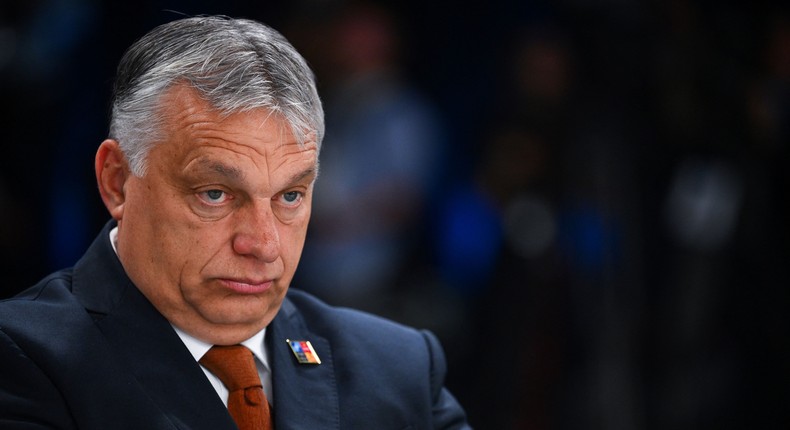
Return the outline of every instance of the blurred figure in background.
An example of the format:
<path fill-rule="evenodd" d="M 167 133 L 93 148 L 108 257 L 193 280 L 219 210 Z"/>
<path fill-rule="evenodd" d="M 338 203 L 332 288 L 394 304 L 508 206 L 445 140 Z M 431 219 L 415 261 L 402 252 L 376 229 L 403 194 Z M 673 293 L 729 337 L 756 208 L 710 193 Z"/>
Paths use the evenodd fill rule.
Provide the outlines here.
<path fill-rule="evenodd" d="M 567 41 L 564 29 L 545 27 L 518 31 L 511 41 L 507 65 L 499 79 L 499 103 L 486 130 L 470 182 L 460 184 L 442 207 L 438 251 L 442 279 L 453 288 L 464 292 L 476 323 L 468 335 L 470 353 L 464 356 L 469 361 L 458 367 L 477 367 L 469 393 L 469 413 L 490 428 L 515 429 L 546 429 L 559 427 L 563 421 L 553 412 L 552 405 L 562 404 L 568 328 L 568 267 L 563 265 L 559 233 L 562 160 L 574 84 L 574 54 Z M 506 345 L 506 360 L 499 354 L 479 354 L 495 345 Z"/>
<path fill-rule="evenodd" d="M 440 174 L 437 167 L 443 143 L 443 130 L 433 106 L 401 73 L 399 66 L 400 41 L 394 16 L 381 7 L 355 6 L 342 12 L 331 27 L 328 57 L 330 86 L 327 90 L 327 145 L 322 157 L 313 217 L 298 285 L 332 302 L 373 310 L 392 291 L 414 248 L 426 201 Z"/>

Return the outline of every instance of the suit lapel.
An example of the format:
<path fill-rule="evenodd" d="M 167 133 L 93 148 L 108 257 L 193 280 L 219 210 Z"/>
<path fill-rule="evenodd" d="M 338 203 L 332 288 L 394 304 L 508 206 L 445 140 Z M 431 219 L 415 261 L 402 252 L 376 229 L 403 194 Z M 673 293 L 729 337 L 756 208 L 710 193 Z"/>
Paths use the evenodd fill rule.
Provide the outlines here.
<path fill-rule="evenodd" d="M 94 320 L 112 348 L 117 354 L 117 360 L 125 374 L 132 376 L 128 389 L 139 389 L 166 415 L 176 428 L 236 429 L 234 424 L 222 402 L 196 362 L 167 321 L 150 303 L 129 280 L 109 243 L 107 226 L 74 270 L 73 291 L 90 313 L 94 315 Z"/>
<path fill-rule="evenodd" d="M 320 429 L 339 429 L 339 409 L 337 388 L 333 359 L 329 342 L 324 338 L 312 333 L 307 329 L 301 316 L 290 301 L 286 298 L 280 311 L 270 326 L 266 336 L 267 350 L 271 360 L 272 374 L 275 429 L 280 430 L 313 428 Z M 288 339 L 310 341 L 321 360 L 321 364 L 299 364 L 286 340 Z"/>
<path fill-rule="evenodd" d="M 136 288 L 130 288 L 116 311 L 99 322 L 99 326 L 109 341 L 116 347 L 121 357 L 129 357 L 128 366 L 141 387 L 172 421 L 185 428 L 235 429 L 227 410 L 195 360 L 167 322 Z"/>

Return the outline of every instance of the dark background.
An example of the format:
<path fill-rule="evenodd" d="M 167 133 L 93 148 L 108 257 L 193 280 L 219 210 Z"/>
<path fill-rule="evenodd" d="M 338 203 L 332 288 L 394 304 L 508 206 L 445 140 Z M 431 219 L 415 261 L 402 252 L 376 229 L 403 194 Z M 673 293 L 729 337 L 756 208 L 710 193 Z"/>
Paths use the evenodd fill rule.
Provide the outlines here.
<path fill-rule="evenodd" d="M 325 100 L 341 86 L 346 69 L 338 67 L 336 37 L 349 13 L 370 6 L 394 25 L 399 79 L 430 108 L 442 138 L 431 166 L 430 182 L 413 195 L 381 192 L 389 202 L 419 202 L 401 229 L 410 239 L 395 273 L 377 284 L 379 301 L 354 304 L 401 321 L 434 330 L 444 342 L 450 367 L 447 384 L 467 409 L 472 425 L 484 429 L 624 429 L 781 428 L 790 424 L 790 348 L 788 344 L 788 96 L 790 92 L 790 17 L 781 2 L 585 0 L 464 2 L 222 1 L 4 0 L 0 8 L 0 92 L 2 135 L 0 165 L 0 253 L 4 273 L 0 296 L 9 297 L 57 268 L 73 265 L 108 218 L 93 181 L 93 154 L 107 132 L 107 113 L 114 69 L 125 48 L 153 26 L 186 15 L 218 13 L 261 20 L 283 32 L 312 64 Z M 327 152 L 335 112 L 328 102 Z M 344 305 L 329 289 L 315 293 Z"/>

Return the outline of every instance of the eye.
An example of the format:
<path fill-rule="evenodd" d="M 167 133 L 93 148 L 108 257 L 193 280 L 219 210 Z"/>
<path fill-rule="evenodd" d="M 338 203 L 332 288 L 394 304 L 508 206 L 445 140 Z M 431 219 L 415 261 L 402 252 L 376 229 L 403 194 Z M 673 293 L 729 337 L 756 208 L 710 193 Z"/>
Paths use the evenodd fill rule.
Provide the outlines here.
<path fill-rule="evenodd" d="M 296 191 L 289 191 L 291 192 L 286 192 L 282 194 L 280 200 L 287 206 L 292 206 L 290 207 L 297 206 L 301 202 L 303 197 L 303 193 Z"/>
<path fill-rule="evenodd" d="M 219 205 L 226 202 L 230 198 L 228 194 L 224 191 L 216 189 L 212 189 L 198 193 L 199 198 L 203 201 L 211 205 Z"/>

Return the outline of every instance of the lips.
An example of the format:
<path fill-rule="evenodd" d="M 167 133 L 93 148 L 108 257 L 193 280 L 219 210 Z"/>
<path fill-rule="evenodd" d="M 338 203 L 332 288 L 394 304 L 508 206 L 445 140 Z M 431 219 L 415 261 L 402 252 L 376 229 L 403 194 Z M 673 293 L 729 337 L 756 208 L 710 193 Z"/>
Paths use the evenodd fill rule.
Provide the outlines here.
<path fill-rule="evenodd" d="M 228 289 L 238 294 L 260 294 L 270 289 L 273 284 L 273 280 L 264 281 L 241 279 L 221 279 L 220 282 Z"/>

